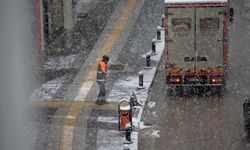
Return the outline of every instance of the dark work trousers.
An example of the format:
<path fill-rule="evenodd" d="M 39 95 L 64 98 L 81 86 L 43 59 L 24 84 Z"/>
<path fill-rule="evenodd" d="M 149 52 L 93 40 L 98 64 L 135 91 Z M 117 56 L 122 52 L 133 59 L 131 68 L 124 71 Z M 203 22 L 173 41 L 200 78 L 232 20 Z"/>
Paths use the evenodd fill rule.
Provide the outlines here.
<path fill-rule="evenodd" d="M 97 81 L 97 82 L 99 86 L 99 94 L 97 100 L 98 101 L 105 101 L 106 92 L 105 85 L 105 81 Z"/>

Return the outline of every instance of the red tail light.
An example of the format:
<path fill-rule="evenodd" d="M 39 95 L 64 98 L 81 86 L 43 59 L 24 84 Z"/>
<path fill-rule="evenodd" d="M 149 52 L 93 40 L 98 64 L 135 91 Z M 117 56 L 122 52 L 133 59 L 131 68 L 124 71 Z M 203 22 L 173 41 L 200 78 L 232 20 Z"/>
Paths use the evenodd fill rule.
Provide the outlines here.
<path fill-rule="evenodd" d="M 211 79 L 211 82 L 214 84 L 218 83 L 222 83 L 224 81 L 222 79 L 218 78 L 213 78 L 215 79 Z"/>
<path fill-rule="evenodd" d="M 170 78 L 170 83 L 177 83 L 177 84 L 181 83 L 181 79 L 179 78 Z"/>

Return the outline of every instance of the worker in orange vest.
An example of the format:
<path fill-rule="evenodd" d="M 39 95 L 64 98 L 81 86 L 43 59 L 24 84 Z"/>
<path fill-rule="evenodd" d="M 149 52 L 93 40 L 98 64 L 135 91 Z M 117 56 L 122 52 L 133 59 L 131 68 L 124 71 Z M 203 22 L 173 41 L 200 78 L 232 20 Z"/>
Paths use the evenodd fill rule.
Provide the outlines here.
<path fill-rule="evenodd" d="M 98 97 L 95 103 L 98 105 L 107 104 L 109 103 L 105 101 L 106 97 L 105 98 L 106 94 L 106 90 L 105 87 L 107 72 L 107 66 L 109 59 L 110 58 L 106 55 L 104 55 L 102 59 L 98 64 L 97 69 L 97 78 L 96 80 L 99 86 L 99 90 L 100 89 Z"/>

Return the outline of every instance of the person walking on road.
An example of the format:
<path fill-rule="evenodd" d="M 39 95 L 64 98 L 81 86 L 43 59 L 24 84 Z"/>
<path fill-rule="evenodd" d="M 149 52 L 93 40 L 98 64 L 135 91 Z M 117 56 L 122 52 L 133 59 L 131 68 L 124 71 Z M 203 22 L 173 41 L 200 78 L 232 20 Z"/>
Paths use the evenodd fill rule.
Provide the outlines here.
<path fill-rule="evenodd" d="M 98 105 L 107 104 L 109 103 L 105 101 L 106 97 L 105 98 L 106 94 L 106 90 L 105 87 L 107 72 L 107 66 L 109 59 L 110 58 L 106 55 L 104 55 L 102 59 L 98 64 L 97 69 L 97 78 L 96 80 L 99 86 L 99 90 L 100 89 L 98 97 L 95 103 Z"/>

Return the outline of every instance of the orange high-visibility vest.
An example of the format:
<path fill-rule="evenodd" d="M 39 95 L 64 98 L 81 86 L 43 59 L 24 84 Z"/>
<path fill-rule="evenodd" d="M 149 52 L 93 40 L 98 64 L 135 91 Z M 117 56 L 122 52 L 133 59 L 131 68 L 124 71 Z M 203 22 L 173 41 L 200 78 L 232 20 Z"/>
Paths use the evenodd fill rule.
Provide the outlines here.
<path fill-rule="evenodd" d="M 106 81 L 106 75 L 107 69 L 107 65 L 104 61 L 100 61 L 98 64 L 97 69 L 97 81 Z"/>
<path fill-rule="evenodd" d="M 104 62 L 102 61 L 99 63 L 100 67 L 100 71 L 104 72 L 105 74 L 107 71 L 107 64 Z"/>

